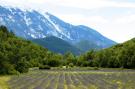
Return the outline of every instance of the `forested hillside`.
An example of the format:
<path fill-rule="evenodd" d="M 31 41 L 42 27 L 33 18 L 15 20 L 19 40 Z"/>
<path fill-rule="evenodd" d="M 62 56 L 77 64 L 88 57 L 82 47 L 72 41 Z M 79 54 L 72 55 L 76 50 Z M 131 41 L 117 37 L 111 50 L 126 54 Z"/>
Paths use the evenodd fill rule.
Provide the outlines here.
<path fill-rule="evenodd" d="M 98 50 L 103 49 L 97 45 L 93 42 L 91 40 L 91 42 L 86 40 L 82 40 L 84 41 L 81 41 L 77 43 L 76 42 L 76 47 L 81 49 L 83 52 L 84 53 L 88 51 L 88 49 L 91 50 Z"/>
<path fill-rule="evenodd" d="M 36 43 L 46 48 L 47 48 L 52 51 L 56 53 L 60 53 L 63 54 L 67 52 L 70 52 L 76 55 L 82 54 L 81 53 L 82 51 L 78 49 L 78 48 L 63 40 L 54 36 L 47 36 L 49 37 L 38 39 L 33 39 L 32 42 Z"/>
<path fill-rule="evenodd" d="M 32 67 L 43 66 L 44 61 L 46 61 L 48 64 L 49 62 L 51 67 L 51 63 L 48 61 L 46 60 L 50 60 L 51 62 L 51 59 L 55 58 L 55 60 L 59 59 L 59 60 L 61 59 L 61 55 L 57 54 L 55 54 L 51 52 L 44 48 L 32 43 L 32 42 L 25 40 L 22 39 L 15 36 L 12 32 L 8 32 L 7 28 L 3 26 L 0 26 L 0 74 L 14 74 L 20 72 L 20 73 L 27 72 L 28 70 L 28 68 Z M 56 62 L 55 65 L 57 65 Z"/>
<path fill-rule="evenodd" d="M 52 67 L 56 67 L 64 65 L 76 65 L 77 61 L 77 57 L 76 57 L 71 53 L 69 52 L 63 55 L 54 53 L 50 51 L 47 50 L 47 49 L 40 46 L 31 42 L 32 41 L 28 41 L 21 38 L 16 37 L 13 32 L 9 32 L 5 26 L 0 26 L 0 59 L 0 74 L 14 74 L 28 72 L 28 69 L 32 67 L 36 67 L 43 68 L 44 70 L 45 66 L 47 68 Z"/>
<path fill-rule="evenodd" d="M 132 39 L 124 43 L 113 46 L 110 48 L 104 49 L 96 52 L 92 51 L 89 52 L 79 57 L 82 57 L 82 59 L 88 62 L 90 66 L 104 67 L 117 68 L 135 68 L 135 38 L 133 39 Z"/>

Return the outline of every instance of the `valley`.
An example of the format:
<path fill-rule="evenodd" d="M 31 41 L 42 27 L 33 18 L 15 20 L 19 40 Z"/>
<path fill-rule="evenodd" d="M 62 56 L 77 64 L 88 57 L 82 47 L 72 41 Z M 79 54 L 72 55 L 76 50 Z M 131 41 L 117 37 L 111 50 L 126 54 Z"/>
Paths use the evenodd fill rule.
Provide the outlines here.
<path fill-rule="evenodd" d="M 135 24 L 135 15 L 134 9 L 135 3 L 130 3 L 120 0 L 103 0 L 100 2 L 102 0 L 63 0 L 61 4 L 61 0 L 24 0 L 20 1 L 16 0 L 0 0 L 0 89 L 135 89 L 135 32 L 134 28 Z"/>

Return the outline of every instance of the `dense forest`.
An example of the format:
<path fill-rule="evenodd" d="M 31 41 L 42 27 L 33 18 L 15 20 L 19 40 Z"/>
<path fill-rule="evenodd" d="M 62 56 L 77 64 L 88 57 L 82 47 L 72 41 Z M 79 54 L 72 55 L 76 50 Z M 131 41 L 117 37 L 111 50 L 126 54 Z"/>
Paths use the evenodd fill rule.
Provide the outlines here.
<path fill-rule="evenodd" d="M 37 45 L 37 44 L 32 43 L 31 41 L 25 40 L 21 38 L 16 37 L 12 31 L 10 33 L 8 30 L 5 26 L 0 26 L 0 74 L 14 74 L 28 72 L 28 69 L 32 67 L 37 67 L 41 68 L 50 67 L 71 66 L 71 67 L 76 66 L 80 66 L 85 67 L 89 66 L 94 67 L 101 67 L 120 68 L 135 68 L 135 39 L 133 39 L 122 44 L 119 44 L 114 46 L 110 48 L 105 49 L 98 51 L 96 51 L 92 50 L 86 53 L 79 56 L 76 56 L 69 52 L 68 52 L 63 55 L 54 53 L 48 50 L 47 49 Z"/>
<path fill-rule="evenodd" d="M 28 68 L 33 67 L 41 66 L 46 62 L 51 64 L 51 62 L 48 62 L 53 58 L 55 58 L 55 61 L 60 60 L 62 56 L 59 54 L 57 54 L 57 55 L 51 52 L 44 48 L 32 43 L 31 41 L 28 41 L 21 38 L 16 37 L 13 32 L 8 32 L 7 28 L 3 26 L 1 26 L 0 29 L 0 74 L 10 74 L 26 72 L 28 71 Z"/>
<path fill-rule="evenodd" d="M 132 39 L 124 43 L 116 45 L 110 48 L 109 48 L 96 52 L 93 58 L 94 59 L 93 62 L 93 66 L 105 67 L 118 68 L 135 68 L 135 38 Z"/>

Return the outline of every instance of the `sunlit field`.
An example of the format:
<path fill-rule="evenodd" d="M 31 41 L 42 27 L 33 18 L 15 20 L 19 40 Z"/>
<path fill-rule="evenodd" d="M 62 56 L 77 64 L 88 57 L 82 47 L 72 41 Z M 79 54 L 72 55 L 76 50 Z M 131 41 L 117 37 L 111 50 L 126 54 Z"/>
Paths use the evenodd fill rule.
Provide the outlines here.
<path fill-rule="evenodd" d="M 0 76 L 0 89 L 9 89 L 9 87 L 7 81 L 11 80 L 10 79 L 10 76 Z"/>
<path fill-rule="evenodd" d="M 131 70 L 114 70 L 108 69 L 110 70 L 83 70 L 85 71 L 79 70 L 40 70 L 32 71 L 26 74 L 23 74 L 16 76 L 11 77 L 11 78 L 8 82 L 10 89 L 135 89 L 135 71 Z"/>

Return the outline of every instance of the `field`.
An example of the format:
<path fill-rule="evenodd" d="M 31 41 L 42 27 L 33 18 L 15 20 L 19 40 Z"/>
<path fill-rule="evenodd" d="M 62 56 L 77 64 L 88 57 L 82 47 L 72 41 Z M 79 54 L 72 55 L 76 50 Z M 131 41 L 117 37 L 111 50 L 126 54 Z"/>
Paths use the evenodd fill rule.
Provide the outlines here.
<path fill-rule="evenodd" d="M 10 89 L 135 89 L 135 71 L 129 70 L 83 70 L 85 71 L 79 70 L 39 70 L 35 71 L 32 71 L 26 74 L 24 74 L 17 76 L 13 76 L 8 82 L 8 86 L 9 84 Z"/>
<path fill-rule="evenodd" d="M 0 76 L 0 89 L 9 89 L 7 82 L 8 81 L 10 80 L 10 76 Z"/>

